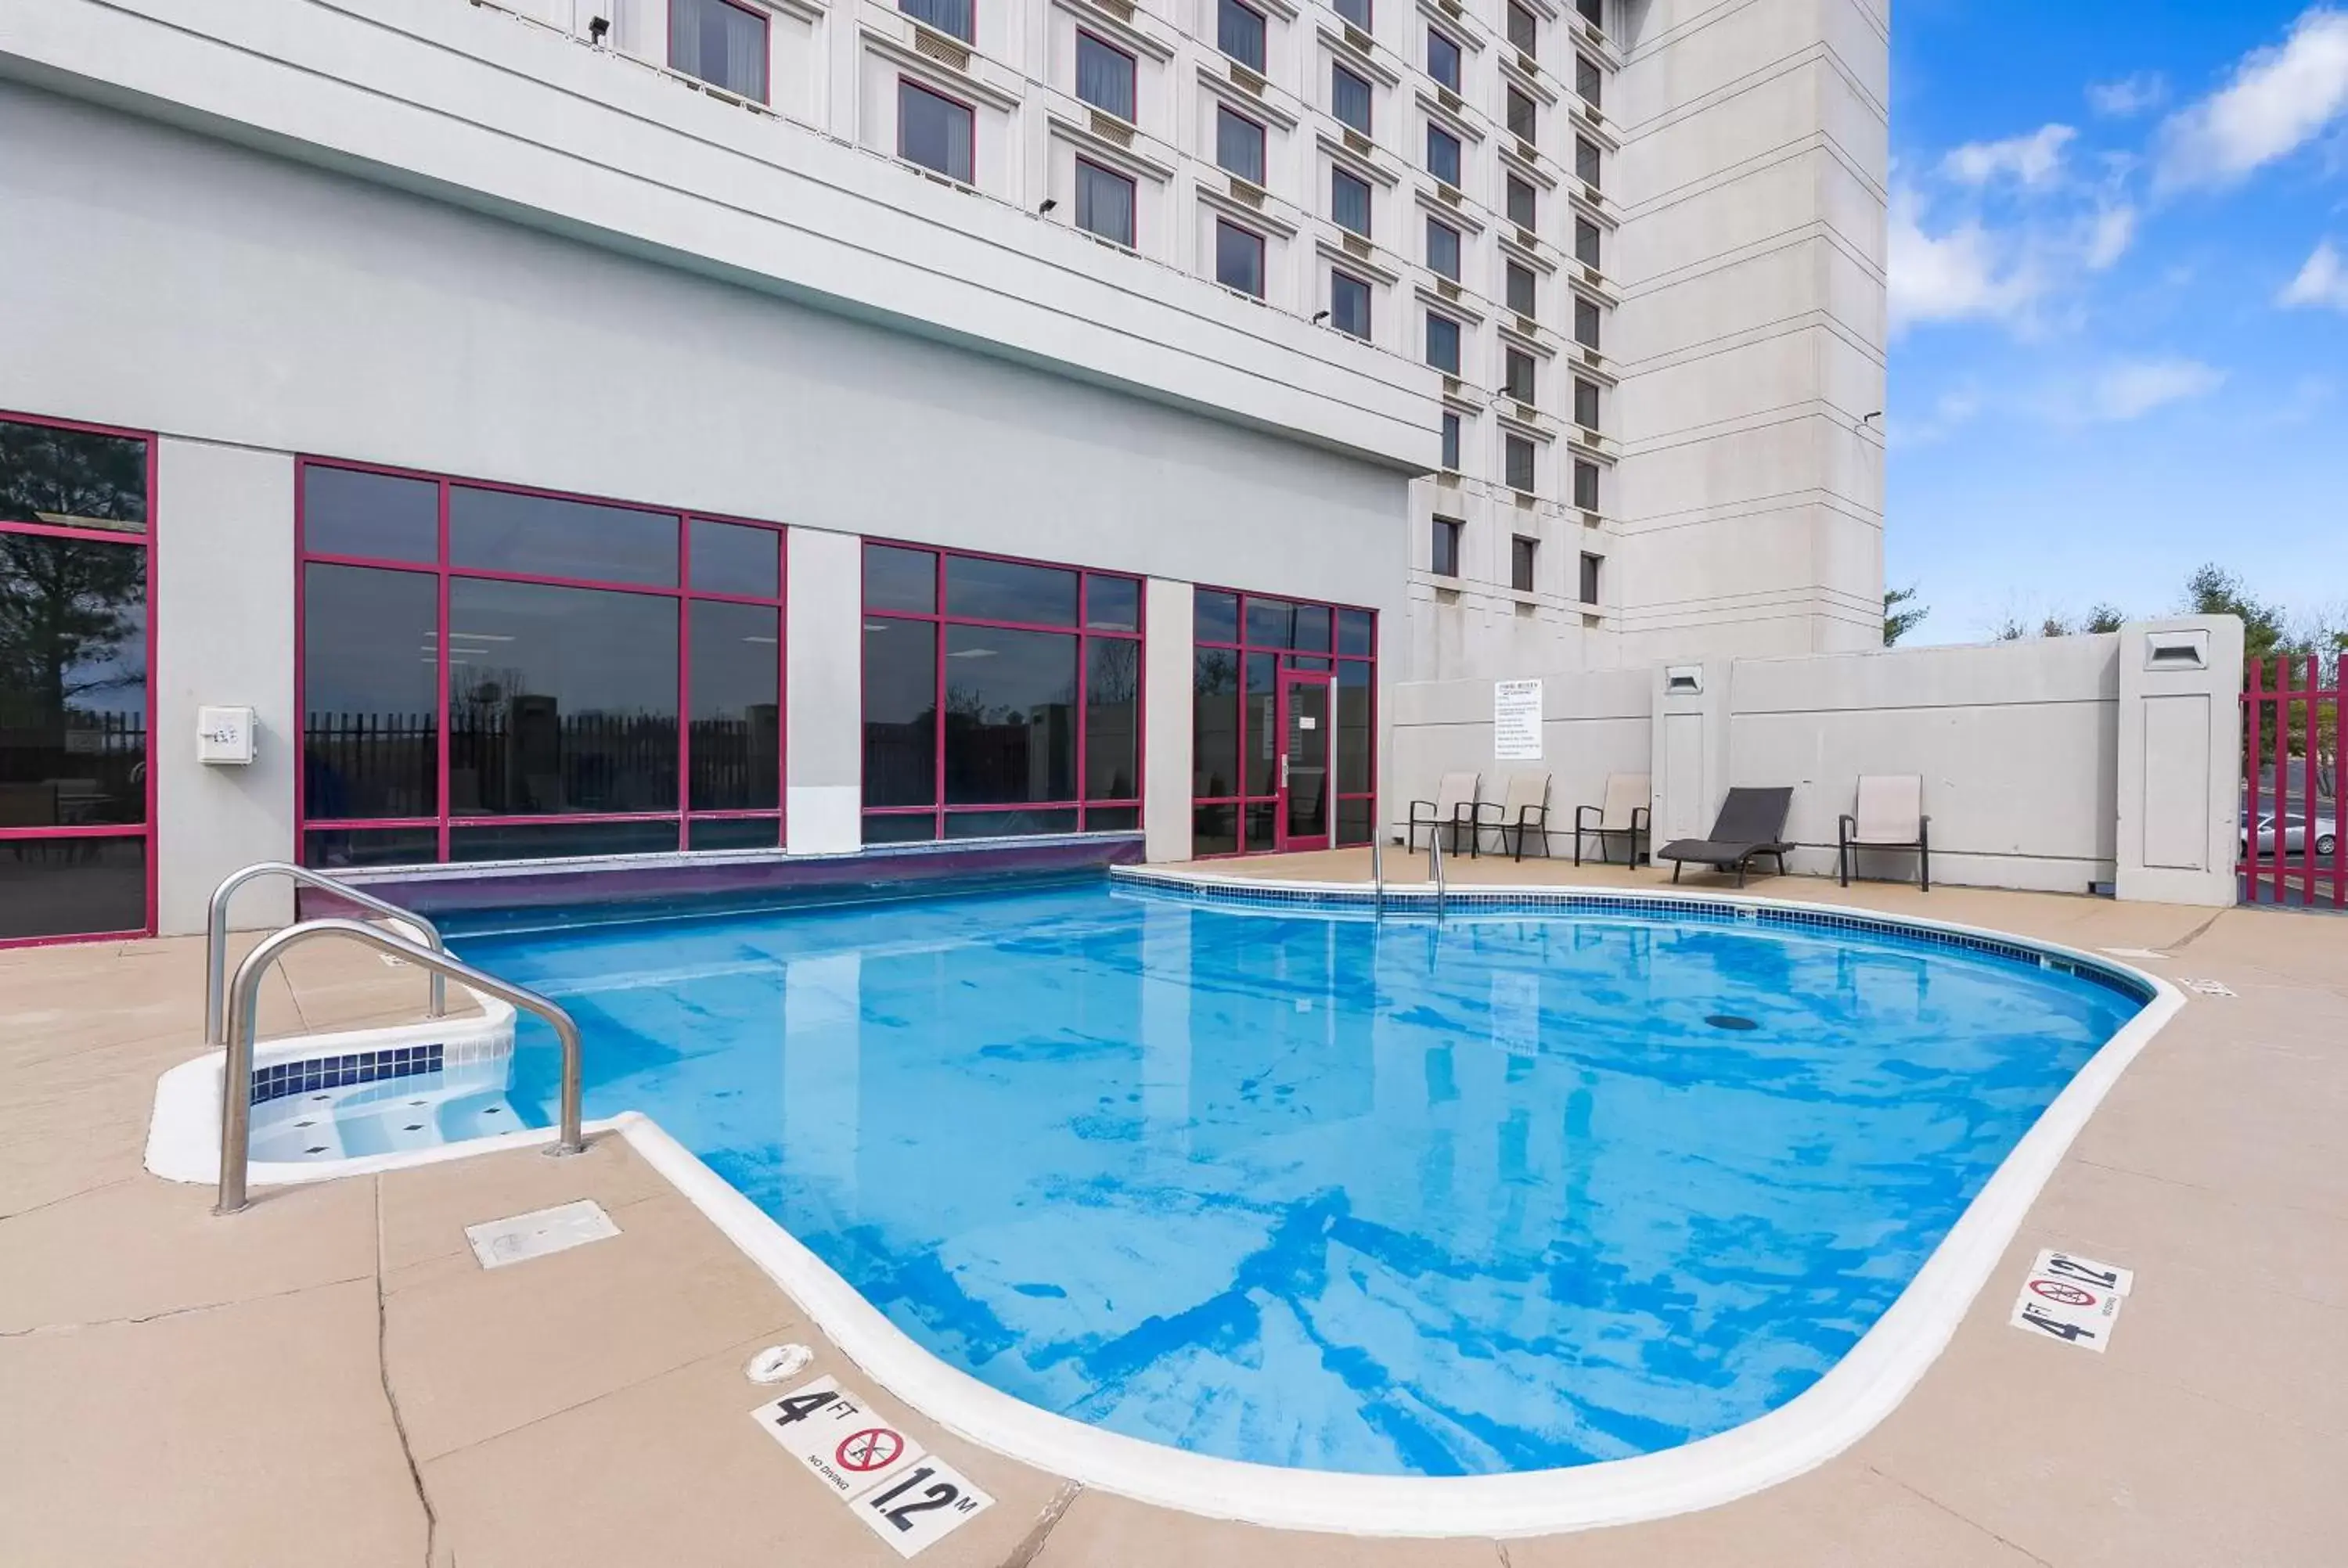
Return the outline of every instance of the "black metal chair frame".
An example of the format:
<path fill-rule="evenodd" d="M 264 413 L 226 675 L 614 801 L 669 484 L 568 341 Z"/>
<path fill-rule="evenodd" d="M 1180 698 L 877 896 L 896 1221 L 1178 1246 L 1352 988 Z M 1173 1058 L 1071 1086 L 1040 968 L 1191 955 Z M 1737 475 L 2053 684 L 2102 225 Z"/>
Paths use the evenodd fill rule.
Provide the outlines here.
<path fill-rule="evenodd" d="M 1515 834 L 1513 858 L 1520 863 L 1524 856 L 1525 835 L 1530 829 L 1539 831 L 1543 858 L 1552 857 L 1549 845 L 1546 823 L 1548 808 L 1546 804 L 1521 806 L 1514 825 L 1505 821 L 1506 805 L 1504 802 L 1480 802 L 1476 807 L 1478 835 L 1488 825 L 1499 833 L 1503 853 L 1509 853 L 1509 834 Z M 1486 824 L 1481 818 L 1481 813 L 1488 808 L 1497 814 L 1494 821 Z"/>
<path fill-rule="evenodd" d="M 1919 818 L 1919 839 L 1910 843 L 1859 841 L 1855 836 L 1857 825 L 1855 816 L 1846 813 L 1838 818 L 1838 857 L 1840 886 L 1848 887 L 1855 875 L 1859 853 L 1869 850 L 1913 851 L 1919 854 L 1919 886 L 1921 891 L 1930 891 L 1929 815 Z"/>
<path fill-rule="evenodd" d="M 1450 829 L 1449 850 L 1455 855 L 1459 852 L 1460 835 L 1464 829 L 1468 835 L 1469 855 L 1477 858 L 1477 814 L 1486 803 L 1466 802 L 1455 806 L 1452 817 L 1447 821 L 1433 813 L 1439 811 L 1439 803 L 1433 801 L 1412 801 L 1409 805 L 1406 820 L 1406 849 L 1410 852 L 1416 848 L 1416 833 L 1422 826 L 1429 829 L 1431 841 L 1434 833 L 1444 828 Z M 1420 807 L 1426 807 L 1428 814 L 1422 816 Z"/>
<path fill-rule="evenodd" d="M 1576 808 L 1574 833 L 1574 865 L 1579 867 L 1582 863 L 1582 841 L 1585 834 L 1600 838 L 1601 864 L 1612 864 L 1606 843 L 1611 836 L 1625 836 L 1628 840 L 1626 865 L 1634 867 L 1639 864 L 1638 843 L 1643 834 L 1652 848 L 1652 815 L 1650 807 L 1639 806 L 1632 808 L 1632 825 L 1626 828 L 1607 828 L 1601 825 L 1585 825 L 1585 818 L 1593 813 L 1602 820 L 1603 805 L 1582 804 Z"/>

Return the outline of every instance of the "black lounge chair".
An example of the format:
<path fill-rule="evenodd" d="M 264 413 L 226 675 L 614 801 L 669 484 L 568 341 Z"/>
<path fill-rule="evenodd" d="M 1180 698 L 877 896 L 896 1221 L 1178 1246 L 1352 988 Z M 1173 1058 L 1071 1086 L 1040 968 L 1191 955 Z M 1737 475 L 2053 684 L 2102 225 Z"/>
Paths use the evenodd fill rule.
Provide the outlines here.
<path fill-rule="evenodd" d="M 1762 854 L 1775 856 L 1780 876 L 1785 870 L 1784 855 L 1795 845 L 1781 840 L 1794 790 L 1788 787 L 1730 789 L 1709 837 L 1699 840 L 1677 840 L 1664 845 L 1654 857 L 1673 861 L 1673 882 L 1678 882 L 1684 862 L 1705 864 L 1723 873 L 1735 869 L 1738 886 L 1744 886 L 1750 861 Z"/>

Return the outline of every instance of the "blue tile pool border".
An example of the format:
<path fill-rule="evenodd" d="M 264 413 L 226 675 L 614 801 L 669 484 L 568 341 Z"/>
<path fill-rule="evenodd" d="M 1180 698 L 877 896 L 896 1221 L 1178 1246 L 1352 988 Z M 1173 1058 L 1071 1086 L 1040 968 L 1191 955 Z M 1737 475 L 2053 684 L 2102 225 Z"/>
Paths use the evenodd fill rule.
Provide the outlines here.
<path fill-rule="evenodd" d="M 441 1071 L 445 1064 L 445 1048 L 439 1042 L 276 1062 L 252 1070 L 249 1102 L 258 1104 L 292 1095 Z"/>

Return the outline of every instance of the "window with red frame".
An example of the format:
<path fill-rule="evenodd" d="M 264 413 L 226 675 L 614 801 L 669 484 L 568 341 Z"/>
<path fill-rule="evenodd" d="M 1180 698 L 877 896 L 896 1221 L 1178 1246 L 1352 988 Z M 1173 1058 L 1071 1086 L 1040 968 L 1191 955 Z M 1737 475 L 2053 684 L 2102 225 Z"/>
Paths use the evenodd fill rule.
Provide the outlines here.
<path fill-rule="evenodd" d="M 302 856 L 306 865 L 334 866 L 722 849 L 776 849 L 781 841 L 784 538 L 780 527 L 307 458 L 300 464 L 297 507 L 301 556 Z"/>
<path fill-rule="evenodd" d="M 23 415 L 0 415 L 0 946 L 64 938 L 144 934 L 153 926 L 149 611 L 152 442 L 144 436 Z"/>
<path fill-rule="evenodd" d="M 1374 611 L 1200 587 L 1194 593 L 1193 855 L 1201 857 L 1265 852 L 1276 848 L 1280 671 L 1334 671 L 1335 842 L 1341 845 L 1368 844 L 1375 819 L 1375 722 L 1376 683 L 1376 624 Z"/>
<path fill-rule="evenodd" d="M 765 12 L 732 0 L 670 0 L 670 63 L 674 68 L 745 97 L 764 103 L 768 94 L 768 24 Z"/>
<path fill-rule="evenodd" d="M 863 838 L 868 844 L 1137 829 L 1140 826 L 1142 585 L 1136 578 L 1031 562 L 867 542 L 863 566 Z"/>

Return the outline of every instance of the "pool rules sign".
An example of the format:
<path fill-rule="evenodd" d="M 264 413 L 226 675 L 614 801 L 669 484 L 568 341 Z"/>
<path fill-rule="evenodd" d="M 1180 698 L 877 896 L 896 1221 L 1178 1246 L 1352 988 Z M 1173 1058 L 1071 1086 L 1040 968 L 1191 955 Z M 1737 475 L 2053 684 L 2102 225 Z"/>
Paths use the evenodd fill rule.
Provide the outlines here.
<path fill-rule="evenodd" d="M 829 1378 L 819 1378 L 750 1412 L 753 1420 L 806 1468 L 862 1522 L 903 1557 L 910 1558 L 990 1507 L 994 1500 L 952 1466 L 924 1451 L 890 1420 L 875 1413 L 869 1403 Z"/>
<path fill-rule="evenodd" d="M 1538 762 L 1543 757 L 1543 681 L 1537 679 L 1497 681 L 1494 684 L 1494 757 L 1500 762 Z"/>

